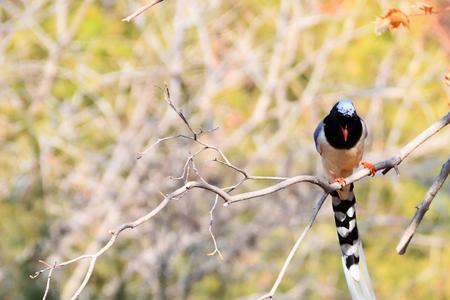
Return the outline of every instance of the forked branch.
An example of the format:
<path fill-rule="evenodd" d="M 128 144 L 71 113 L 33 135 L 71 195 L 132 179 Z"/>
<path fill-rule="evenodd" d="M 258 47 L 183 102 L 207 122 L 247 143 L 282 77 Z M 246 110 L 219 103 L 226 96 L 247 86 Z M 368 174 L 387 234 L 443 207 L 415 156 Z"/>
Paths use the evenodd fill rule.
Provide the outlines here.
<path fill-rule="evenodd" d="M 105 246 L 95 253 L 82 255 L 70 260 L 52 265 L 48 264 L 45 268 L 38 271 L 30 278 L 36 278 L 44 272 L 48 271 L 52 272 L 55 268 L 63 267 L 84 259 L 90 259 L 89 267 L 80 286 L 73 295 L 71 299 L 76 299 L 82 292 L 92 275 L 97 259 L 113 245 L 123 230 L 135 228 L 150 220 L 173 200 L 183 195 L 191 189 L 203 189 L 209 191 L 223 199 L 225 206 L 234 203 L 244 201 L 269 195 L 302 182 L 307 182 L 318 186 L 323 189 L 324 194 L 314 208 L 310 221 L 295 244 L 286 260 L 270 293 L 262 298 L 272 298 L 283 277 L 292 258 L 312 225 L 319 210 L 329 193 L 343 187 L 338 183 L 329 183 L 317 176 L 309 175 L 300 175 L 288 178 L 280 177 L 267 177 L 251 176 L 231 163 L 220 149 L 206 144 L 199 140 L 198 136 L 206 131 L 195 132 L 185 117 L 170 101 L 169 97 L 168 103 L 181 118 L 193 136 L 181 135 L 169 138 L 186 138 L 201 145 L 206 149 L 212 149 L 222 157 L 221 163 L 244 176 L 235 186 L 222 188 L 208 183 L 204 180 L 194 181 L 189 181 L 174 191 L 166 195 L 157 207 L 142 217 L 132 222 L 122 224 L 116 229 L 110 232 L 112 236 Z M 376 171 L 383 171 L 383 174 L 396 167 L 419 146 L 450 123 L 450 113 L 447 113 L 444 117 L 434 123 L 402 148 L 395 156 L 375 164 Z M 426 197 L 423 204 L 412 221 L 417 220 L 417 226 L 449 172 L 450 163 L 447 162 Z M 250 192 L 231 195 L 230 193 L 247 180 L 259 180 L 257 179 L 272 180 L 281 180 L 281 181 L 265 188 Z M 370 170 L 362 169 L 344 179 L 347 185 L 370 175 Z M 47 284 L 49 286 L 51 277 L 49 273 Z M 169 139 L 163 138 L 156 143 Z"/>

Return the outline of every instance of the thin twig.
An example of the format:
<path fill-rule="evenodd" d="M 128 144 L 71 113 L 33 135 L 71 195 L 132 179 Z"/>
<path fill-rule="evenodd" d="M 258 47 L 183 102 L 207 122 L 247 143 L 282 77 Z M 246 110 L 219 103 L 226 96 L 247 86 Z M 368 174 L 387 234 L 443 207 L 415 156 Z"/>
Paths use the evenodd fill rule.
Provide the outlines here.
<path fill-rule="evenodd" d="M 216 254 L 217 253 L 218 254 L 220 259 L 223 260 L 223 257 L 221 252 L 218 248 L 218 245 L 212 230 L 213 222 L 213 213 L 217 205 L 218 201 L 218 195 L 216 195 L 215 198 L 214 203 L 210 211 L 209 212 L 210 217 L 209 228 L 209 232 L 213 242 L 214 246 L 214 250 L 206 255 L 211 256 L 212 256 Z"/>
<path fill-rule="evenodd" d="M 205 130 L 201 128 L 197 131 L 194 130 L 185 116 L 182 111 L 175 106 L 171 100 L 169 88 L 168 88 L 166 84 L 164 91 L 164 98 L 165 100 L 171 108 L 175 111 L 185 124 L 188 129 L 192 134 L 194 140 L 198 140 L 196 139 L 201 135 L 205 133 L 210 133 L 217 130 L 218 128 L 219 127 L 215 127 L 211 129 Z"/>
<path fill-rule="evenodd" d="M 188 138 L 188 137 L 181 134 L 178 135 L 170 136 L 162 138 L 158 138 L 158 140 L 157 141 L 153 143 L 144 150 L 141 152 L 137 153 L 136 159 L 140 159 L 148 152 L 157 145 L 164 141 L 181 138 Z"/>
<path fill-rule="evenodd" d="M 425 214 L 428 210 L 433 200 L 447 178 L 450 172 L 450 157 L 445 164 L 444 163 L 439 174 L 435 179 L 433 183 L 427 192 L 424 198 L 421 203 L 417 207 L 416 212 L 412 219 L 410 224 L 405 231 L 400 240 L 398 244 L 396 249 L 399 255 L 403 255 L 406 251 L 409 244 L 411 240 L 422 220 Z"/>
<path fill-rule="evenodd" d="M 268 299 L 272 299 L 282 280 L 292 259 L 295 254 L 300 246 L 302 242 L 311 228 L 314 222 L 319 211 L 326 199 L 329 194 L 328 193 L 324 193 L 314 206 L 312 214 L 310 218 L 309 222 L 301 234 L 292 248 L 283 265 L 271 290 L 268 294 L 261 296 L 258 300 Z"/>
<path fill-rule="evenodd" d="M 188 180 L 189 176 L 189 166 L 193 161 L 194 158 L 198 155 L 204 151 L 208 149 L 209 148 L 204 147 L 196 152 L 197 153 L 192 154 L 187 158 L 183 168 L 182 174 L 180 176 L 176 177 L 171 176 L 170 179 L 175 180 L 180 180 L 184 178 L 185 180 L 185 184 Z"/>
<path fill-rule="evenodd" d="M 54 268 L 55 269 L 57 262 L 55 261 L 53 265 L 54 266 L 50 266 L 51 268 L 48 274 L 47 280 L 46 287 L 44 294 L 42 298 L 42 300 L 45 300 L 47 297 L 49 291 L 51 279 Z M 47 263 L 46 265 L 48 265 Z"/>
<path fill-rule="evenodd" d="M 114 244 L 118 237 L 121 232 L 127 229 L 132 229 L 148 221 L 162 210 L 169 202 L 171 198 L 165 197 L 161 203 L 157 207 L 147 214 L 133 222 L 125 223 L 118 227 L 115 231 L 111 231 L 112 236 L 105 246 L 95 253 L 82 255 L 70 260 L 50 266 L 47 263 L 47 267 L 38 271 L 34 275 L 30 275 L 30 278 L 36 278 L 44 272 L 60 267 L 68 265 L 87 258 L 91 259 L 89 266 L 83 281 L 79 288 L 76 291 L 71 298 L 71 300 L 76 298 L 80 295 L 90 278 L 94 269 L 97 258 L 109 249 Z"/>
<path fill-rule="evenodd" d="M 147 10 L 159 3 L 165 1 L 163 0 L 155 0 L 157 1 L 148 4 L 140 8 L 136 11 L 130 15 L 122 19 L 122 21 L 127 22 L 129 22 Z"/>

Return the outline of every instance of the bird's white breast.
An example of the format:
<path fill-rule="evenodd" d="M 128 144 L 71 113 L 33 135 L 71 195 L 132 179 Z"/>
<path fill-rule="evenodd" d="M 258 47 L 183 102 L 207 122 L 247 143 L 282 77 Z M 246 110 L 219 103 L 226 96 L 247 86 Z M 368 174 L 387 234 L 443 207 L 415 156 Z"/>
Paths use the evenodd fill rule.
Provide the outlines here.
<path fill-rule="evenodd" d="M 326 139 L 323 129 L 318 138 L 318 142 L 320 145 L 320 150 L 322 159 L 322 163 L 325 170 L 330 181 L 334 181 L 337 177 L 346 177 L 352 174 L 354 168 L 358 166 L 362 158 L 364 147 L 365 136 L 362 136 L 356 145 L 350 149 L 337 149 L 331 146 Z"/>

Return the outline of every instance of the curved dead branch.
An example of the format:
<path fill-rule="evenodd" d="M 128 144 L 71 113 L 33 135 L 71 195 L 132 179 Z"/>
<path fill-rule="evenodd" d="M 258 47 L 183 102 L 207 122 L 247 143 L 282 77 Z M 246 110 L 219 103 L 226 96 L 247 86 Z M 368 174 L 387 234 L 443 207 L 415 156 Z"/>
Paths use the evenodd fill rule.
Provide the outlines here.
<path fill-rule="evenodd" d="M 81 260 L 90 259 L 88 269 L 81 284 L 70 299 L 77 299 L 87 284 L 93 272 L 97 259 L 110 248 L 111 248 L 123 230 L 135 228 L 150 220 L 168 205 L 170 201 L 183 195 L 191 189 L 201 189 L 209 191 L 219 196 L 224 200 L 225 206 L 234 203 L 244 201 L 269 195 L 299 183 L 306 182 L 323 188 L 324 194 L 314 208 L 310 221 L 295 244 L 286 260 L 270 293 L 259 299 L 272 298 L 282 279 L 293 256 L 312 225 L 319 210 L 329 193 L 343 187 L 338 183 L 329 183 L 317 176 L 309 175 L 300 175 L 289 178 L 275 177 L 266 177 L 250 176 L 244 171 L 231 164 L 224 154 L 216 147 L 210 146 L 198 140 L 198 134 L 194 132 L 184 116 L 183 121 L 194 136 L 188 137 L 180 134 L 180 137 L 188 138 L 202 145 L 207 149 L 212 149 L 221 155 L 224 160 L 223 164 L 244 175 L 244 179 L 231 188 L 222 188 L 208 183 L 204 180 L 198 181 L 189 181 L 174 191 L 166 195 L 157 207 L 145 215 L 135 221 L 122 224 L 116 229 L 110 232 L 112 236 L 106 244 L 98 251 L 92 254 L 85 254 L 64 262 L 51 265 L 47 263 L 46 267 L 36 272 L 31 278 L 36 278 L 45 271 L 51 272 L 56 268 L 63 267 Z M 419 146 L 450 123 L 450 112 L 434 123 L 403 147 L 397 154 L 390 158 L 376 163 L 374 167 L 385 175 L 390 169 L 395 168 Z M 427 195 L 413 220 L 413 233 L 427 209 L 449 172 L 450 163 L 447 162 Z M 231 195 L 230 192 L 247 180 L 251 179 L 272 179 L 281 181 L 273 185 L 255 191 Z M 346 185 L 358 181 L 370 175 L 370 170 L 362 169 L 345 178 Z M 47 287 L 49 286 L 51 276 L 49 272 Z M 181 117 L 181 112 L 172 107 Z"/>
<path fill-rule="evenodd" d="M 426 194 L 422 202 L 417 206 L 417 210 L 409 225 L 402 236 L 398 244 L 396 249 L 399 254 L 402 255 L 406 252 L 408 246 L 413 236 L 421 222 L 425 214 L 428 210 L 433 200 L 447 178 L 450 172 L 450 158 L 444 163 L 439 174 L 435 179 L 433 183 Z"/>

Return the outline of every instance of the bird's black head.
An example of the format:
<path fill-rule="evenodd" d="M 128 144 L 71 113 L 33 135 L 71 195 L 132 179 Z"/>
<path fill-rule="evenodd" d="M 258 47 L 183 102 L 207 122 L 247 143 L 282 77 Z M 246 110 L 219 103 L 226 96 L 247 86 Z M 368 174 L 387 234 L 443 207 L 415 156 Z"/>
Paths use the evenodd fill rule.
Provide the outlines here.
<path fill-rule="evenodd" d="M 361 138 L 363 129 L 361 121 L 352 102 L 346 99 L 343 99 L 336 103 L 331 110 L 328 116 L 324 120 L 324 128 L 325 136 L 330 145 L 338 149 L 349 149 L 356 145 L 356 144 Z"/>

